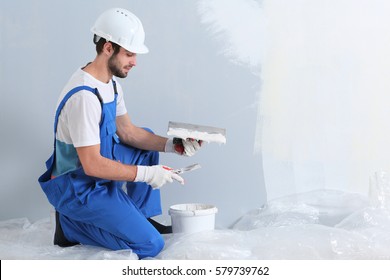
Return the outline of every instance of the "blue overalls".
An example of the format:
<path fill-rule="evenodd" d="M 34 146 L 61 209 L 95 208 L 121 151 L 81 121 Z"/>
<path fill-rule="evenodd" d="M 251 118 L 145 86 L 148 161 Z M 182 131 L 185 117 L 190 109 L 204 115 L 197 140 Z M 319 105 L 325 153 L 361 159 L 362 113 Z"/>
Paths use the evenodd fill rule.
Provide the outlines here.
<path fill-rule="evenodd" d="M 56 148 L 54 144 L 54 152 L 46 163 L 47 170 L 38 180 L 49 201 L 60 214 L 60 222 L 65 236 L 69 241 L 89 245 L 105 247 L 113 250 L 130 249 L 141 258 L 156 256 L 163 249 L 164 241 L 161 235 L 149 222 L 146 218 L 161 214 L 161 207 L 159 190 L 153 190 L 147 183 L 126 182 L 127 194 L 121 189 L 124 182 L 108 180 L 87 176 L 81 167 L 53 178 L 51 176 L 55 161 Z M 58 107 L 55 115 L 54 132 L 56 133 L 59 114 L 67 101 L 72 95 L 81 90 L 86 90 L 95 94 L 102 103 L 102 114 L 100 126 L 100 149 L 102 156 L 127 164 L 140 165 L 158 165 L 159 157 L 158 152 L 140 150 L 120 143 L 116 131 L 116 111 L 117 93 L 114 80 L 115 98 L 113 102 L 103 103 L 97 89 L 84 86 L 77 87 L 68 92 Z"/>

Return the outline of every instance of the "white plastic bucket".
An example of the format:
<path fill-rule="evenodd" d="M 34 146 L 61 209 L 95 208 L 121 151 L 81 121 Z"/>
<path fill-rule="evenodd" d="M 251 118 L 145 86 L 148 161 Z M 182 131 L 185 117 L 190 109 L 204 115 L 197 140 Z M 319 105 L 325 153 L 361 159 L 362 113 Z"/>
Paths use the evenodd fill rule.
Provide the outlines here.
<path fill-rule="evenodd" d="M 208 230 L 213 230 L 215 227 L 215 214 L 219 211 L 215 206 L 206 204 L 193 203 L 191 204 L 181 204 L 170 206 L 169 213 L 171 217 L 172 225 L 172 229 L 173 233 L 191 233 L 203 231 Z"/>

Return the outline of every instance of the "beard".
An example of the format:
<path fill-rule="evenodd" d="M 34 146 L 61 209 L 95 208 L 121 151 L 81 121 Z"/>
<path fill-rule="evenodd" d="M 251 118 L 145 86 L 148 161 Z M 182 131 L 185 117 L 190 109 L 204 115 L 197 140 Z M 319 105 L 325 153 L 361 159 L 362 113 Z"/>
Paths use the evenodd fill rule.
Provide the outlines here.
<path fill-rule="evenodd" d="M 127 77 L 127 73 L 124 72 L 121 67 L 117 59 L 117 58 L 116 54 L 115 54 L 111 56 L 108 61 L 108 67 L 110 71 L 112 74 L 113 75 L 120 78 L 123 78 Z"/>

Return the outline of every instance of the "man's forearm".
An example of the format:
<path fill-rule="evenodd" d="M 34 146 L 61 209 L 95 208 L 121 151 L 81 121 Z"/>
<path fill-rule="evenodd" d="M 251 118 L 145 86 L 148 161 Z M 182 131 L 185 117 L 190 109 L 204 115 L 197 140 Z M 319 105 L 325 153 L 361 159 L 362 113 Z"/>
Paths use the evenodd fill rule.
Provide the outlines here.
<path fill-rule="evenodd" d="M 87 175 L 104 179 L 112 180 L 125 181 L 134 181 L 137 173 L 137 166 L 131 165 L 127 165 L 104 157 L 100 155 L 100 145 L 81 147 L 77 148 L 77 152 L 84 170 Z"/>
<path fill-rule="evenodd" d="M 116 121 L 117 129 L 117 133 L 121 141 L 126 144 L 134 147 L 139 149 L 163 152 L 168 138 L 156 135 L 148 131 L 133 124 L 132 123 L 128 114 L 125 114 L 117 117 Z"/>
<path fill-rule="evenodd" d="M 140 149 L 147 150 L 151 150 L 155 151 L 164 152 L 165 145 L 168 139 L 168 138 L 153 134 L 141 128 L 136 128 L 130 133 L 125 134 L 121 137 L 120 135 L 120 140 L 126 144 L 134 147 Z"/>

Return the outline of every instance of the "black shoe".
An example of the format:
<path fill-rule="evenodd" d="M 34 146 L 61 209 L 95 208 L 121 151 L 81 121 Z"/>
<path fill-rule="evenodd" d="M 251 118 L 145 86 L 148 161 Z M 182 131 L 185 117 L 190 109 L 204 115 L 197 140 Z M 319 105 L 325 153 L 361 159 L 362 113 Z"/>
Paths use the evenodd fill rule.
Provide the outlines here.
<path fill-rule="evenodd" d="M 172 226 L 166 226 L 159 223 L 150 218 L 146 219 L 155 227 L 160 234 L 167 234 L 172 233 Z"/>
<path fill-rule="evenodd" d="M 59 214 L 56 210 L 55 216 L 56 222 L 56 226 L 54 238 L 54 245 L 57 245 L 61 247 L 68 247 L 77 245 L 80 243 L 71 242 L 66 239 L 63 232 L 59 219 Z"/>

